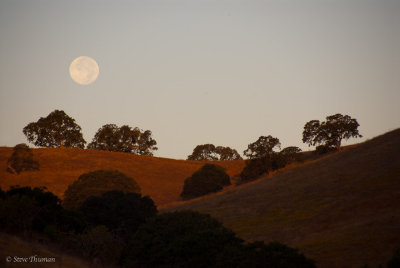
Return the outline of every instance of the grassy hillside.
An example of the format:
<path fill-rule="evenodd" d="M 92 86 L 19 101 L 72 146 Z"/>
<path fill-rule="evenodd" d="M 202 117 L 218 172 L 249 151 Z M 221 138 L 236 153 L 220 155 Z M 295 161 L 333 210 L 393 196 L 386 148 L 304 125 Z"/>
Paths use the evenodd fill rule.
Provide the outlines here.
<path fill-rule="evenodd" d="M 17 237 L 8 234 L 0 233 L 0 267 L 31 267 L 32 265 L 35 267 L 66 267 L 75 268 L 91 267 L 90 264 L 76 257 L 70 256 L 50 248 L 38 243 L 25 241 Z M 40 262 L 32 263 L 29 262 L 31 256 L 35 256 L 38 258 L 55 258 L 54 262 L 44 263 L 38 263 Z M 28 258 L 28 263 L 26 264 L 17 263 L 14 259 L 14 257 Z M 7 262 L 7 258 L 12 258 L 10 259 Z M 33 257 L 31 261 L 34 261 Z"/>
<path fill-rule="evenodd" d="M 305 165 L 283 171 L 250 184 L 235 188 L 221 194 L 166 209 L 164 211 L 191 209 L 208 213 L 220 220 L 244 239 L 249 240 L 279 241 L 299 249 L 308 256 L 316 260 L 319 267 L 360 267 L 365 264 L 375 267 L 379 264 L 385 264 L 392 254 L 395 248 L 400 246 L 400 128 L 374 139 L 348 149 L 317 160 L 312 161 Z"/>
<path fill-rule="evenodd" d="M 144 195 L 149 195 L 155 202 L 158 206 L 163 205 L 179 200 L 179 196 L 182 190 L 184 180 L 205 163 L 198 161 L 188 161 L 144 156 L 140 156 L 124 153 L 118 153 L 94 150 L 45 148 L 37 149 L 33 149 L 35 159 L 39 161 L 40 167 L 40 171 L 23 172 L 19 175 L 13 174 L 6 172 L 7 160 L 12 153 L 12 148 L 0 147 L 0 187 L 7 190 L 9 186 L 15 185 L 26 186 L 45 186 L 52 192 L 62 198 L 64 192 L 68 186 L 82 174 L 91 171 L 99 169 L 116 169 L 135 179 L 141 188 Z M 225 168 L 230 176 L 236 175 L 243 169 L 244 161 L 222 161 L 217 163 Z"/>

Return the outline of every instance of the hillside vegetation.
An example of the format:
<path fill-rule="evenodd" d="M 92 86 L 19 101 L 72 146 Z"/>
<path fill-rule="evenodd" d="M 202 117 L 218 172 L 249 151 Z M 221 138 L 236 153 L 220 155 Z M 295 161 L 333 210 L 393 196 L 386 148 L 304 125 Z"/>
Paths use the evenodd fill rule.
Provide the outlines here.
<path fill-rule="evenodd" d="M 366 264 L 376 268 L 380 263 L 384 266 L 400 243 L 400 129 L 398 129 L 343 151 L 335 153 L 295 168 L 285 170 L 276 174 L 243 186 L 235 188 L 220 194 L 164 209 L 164 211 L 184 210 L 189 209 L 209 213 L 241 237 L 249 241 L 262 240 L 266 242 L 277 241 L 299 249 L 308 256 L 316 261 L 317 267 L 360 267 Z"/>
<path fill-rule="evenodd" d="M 11 155 L 14 149 L 5 147 L 0 147 L 0 186 L 4 189 L 14 185 L 38 187 L 45 186 L 52 192 L 62 198 L 65 191 L 70 184 L 78 178 L 81 174 L 100 169 L 106 169 L 117 170 L 133 178 L 140 185 L 142 195 L 149 195 L 158 206 L 178 201 L 183 188 L 184 180 L 189 177 L 203 165 L 207 162 L 200 161 L 193 161 L 177 160 L 162 158 L 96 150 L 47 148 L 33 149 L 34 159 L 38 161 L 40 165 L 40 170 L 23 172 L 18 175 L 6 172 L 7 166 L 7 160 Z M 229 175 L 232 176 L 239 174 L 244 166 L 244 160 L 236 160 L 234 161 L 218 161 L 218 165 L 224 167 Z"/>

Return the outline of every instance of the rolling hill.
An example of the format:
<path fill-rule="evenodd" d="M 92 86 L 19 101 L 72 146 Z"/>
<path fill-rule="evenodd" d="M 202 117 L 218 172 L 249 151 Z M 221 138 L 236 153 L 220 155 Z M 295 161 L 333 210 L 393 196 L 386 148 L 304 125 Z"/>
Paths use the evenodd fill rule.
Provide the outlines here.
<path fill-rule="evenodd" d="M 308 256 L 316 261 L 318 267 L 360 267 L 366 264 L 375 267 L 380 264 L 385 265 L 392 255 L 395 249 L 400 246 L 400 128 L 348 149 L 307 163 L 298 167 L 282 171 L 249 184 L 234 188 L 220 194 L 168 208 L 162 211 L 170 211 L 191 209 L 210 214 L 247 241 L 262 240 L 266 242 L 278 241 L 299 249 Z"/>
<path fill-rule="evenodd" d="M 142 189 L 142 194 L 150 196 L 162 212 L 190 209 L 208 213 L 215 217 L 245 240 L 278 241 L 299 249 L 309 257 L 317 261 L 318 267 L 360 267 L 366 263 L 372 267 L 386 263 L 391 256 L 395 248 L 400 246 L 400 128 L 360 144 L 347 147 L 343 151 L 317 158 L 309 153 L 305 153 L 306 162 L 302 164 L 294 164 L 278 172 L 244 185 L 227 187 L 222 192 L 187 201 L 181 201 L 179 197 L 185 179 L 202 166 L 205 162 L 167 159 L 93 150 L 44 148 L 34 149 L 34 158 L 40 162 L 40 171 L 24 172 L 19 175 L 6 173 L 6 163 L 13 149 L 5 147 L 0 148 L 0 185 L 4 190 L 13 185 L 45 186 L 51 191 L 62 198 L 66 188 L 83 173 L 99 169 L 116 169 L 135 179 Z M 244 166 L 244 161 L 224 161 L 216 163 L 225 168 L 230 176 L 238 175 Z"/>
<path fill-rule="evenodd" d="M 175 160 L 163 158 L 144 156 L 140 156 L 124 153 L 119 153 L 95 150 L 46 148 L 33 149 L 34 159 L 38 161 L 40 165 L 40 171 L 35 171 L 23 172 L 18 175 L 6 172 L 7 164 L 7 160 L 12 153 L 13 149 L 8 147 L 0 147 L 0 187 L 5 190 L 14 185 L 38 187 L 45 186 L 50 191 L 62 198 L 64 193 L 68 186 L 82 174 L 91 171 L 99 169 L 109 169 L 118 170 L 133 178 L 139 184 L 143 195 L 148 195 L 153 199 L 157 206 L 161 206 L 169 203 L 178 201 L 183 187 L 184 180 L 201 167 L 206 162 L 196 161 Z M 225 168 L 228 174 L 232 176 L 240 173 L 244 166 L 244 160 L 239 160 L 235 161 L 222 161 L 217 163 Z"/>

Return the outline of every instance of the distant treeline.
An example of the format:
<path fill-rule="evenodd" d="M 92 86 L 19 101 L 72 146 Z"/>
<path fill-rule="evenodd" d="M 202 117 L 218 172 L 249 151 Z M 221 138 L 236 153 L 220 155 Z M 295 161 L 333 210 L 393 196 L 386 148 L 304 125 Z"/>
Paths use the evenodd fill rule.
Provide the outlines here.
<path fill-rule="evenodd" d="M 87 142 L 83 138 L 81 128 L 75 121 L 62 110 L 55 110 L 46 117 L 41 117 L 38 121 L 30 123 L 22 129 L 29 142 L 36 146 L 43 147 L 69 147 L 84 148 Z M 107 124 L 99 128 L 92 140 L 87 146 L 87 148 L 119 152 L 131 153 L 141 155 L 153 155 L 153 151 L 157 150 L 157 141 L 152 137 L 152 133 L 149 129 L 144 131 L 137 127 L 132 127 L 125 125 L 119 127 L 114 124 Z M 332 149 L 340 150 L 342 139 L 362 137 L 357 130 L 359 125 L 357 120 L 343 114 L 337 114 L 326 117 L 326 121 L 312 120 L 306 123 L 304 127 L 302 141 L 310 146 L 317 145 L 324 147 L 320 151 Z M 216 146 L 212 144 L 203 144 L 195 147 L 192 154 L 188 156 L 188 160 L 237 160 L 242 158 L 236 150 L 229 147 L 220 146 Z M 243 155 L 250 159 L 263 156 L 273 150 L 274 147 L 280 147 L 279 139 L 269 136 L 260 136 L 256 142 L 249 144 Z"/>

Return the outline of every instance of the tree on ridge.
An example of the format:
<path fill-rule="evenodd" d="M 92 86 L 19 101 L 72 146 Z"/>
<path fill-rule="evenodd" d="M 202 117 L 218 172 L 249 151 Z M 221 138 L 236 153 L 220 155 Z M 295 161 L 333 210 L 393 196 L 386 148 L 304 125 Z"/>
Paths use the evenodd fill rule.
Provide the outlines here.
<path fill-rule="evenodd" d="M 220 146 L 216 146 L 212 144 L 205 144 L 201 145 L 197 145 L 193 150 L 192 154 L 188 156 L 187 160 L 209 161 L 226 160 L 238 160 L 242 159 L 238 152 L 236 150 L 229 147 Z"/>
<path fill-rule="evenodd" d="M 23 132 L 27 138 L 29 142 L 33 143 L 35 146 L 46 147 L 58 147 L 60 148 L 67 147 L 84 148 L 86 142 L 83 138 L 80 125 L 76 124 L 74 119 L 67 115 L 64 111 L 60 110 L 55 110 L 46 117 L 42 117 L 36 122 L 32 122 L 23 128 Z"/>
<path fill-rule="evenodd" d="M 143 131 L 137 127 L 133 128 L 127 125 L 120 127 L 114 124 L 106 124 L 101 127 L 96 133 L 91 143 L 88 144 L 88 148 L 91 149 L 105 150 L 115 152 L 122 152 L 131 153 L 139 155 L 147 155 L 152 156 L 154 151 L 158 149 L 156 146 L 157 142 L 152 137 L 152 132 L 149 130 Z"/>
<path fill-rule="evenodd" d="M 278 138 L 273 137 L 270 135 L 266 136 L 260 136 L 257 141 L 254 142 L 248 145 L 248 147 L 243 153 L 244 155 L 250 159 L 264 157 L 273 153 L 274 152 L 274 148 L 276 147 L 280 148 L 281 144 Z"/>
<path fill-rule="evenodd" d="M 326 147 L 332 147 L 340 151 L 341 147 L 341 143 L 343 139 L 347 140 L 352 137 L 354 138 L 363 137 L 359 133 L 358 129 L 359 125 L 356 119 L 352 118 L 348 115 L 343 115 L 339 113 L 334 115 L 328 116 L 326 117 L 326 121 L 321 122 L 318 120 L 312 120 L 306 123 L 304 127 L 303 133 L 303 137 L 302 141 L 310 146 L 318 144 L 322 145 Z"/>

